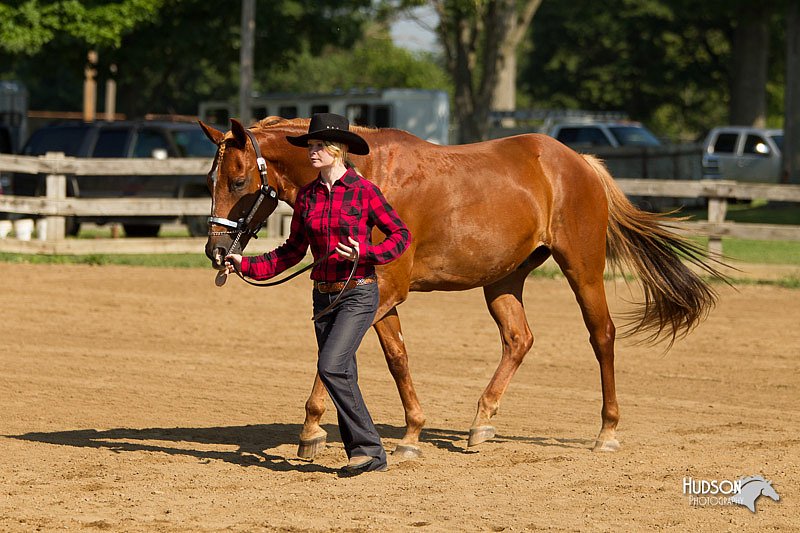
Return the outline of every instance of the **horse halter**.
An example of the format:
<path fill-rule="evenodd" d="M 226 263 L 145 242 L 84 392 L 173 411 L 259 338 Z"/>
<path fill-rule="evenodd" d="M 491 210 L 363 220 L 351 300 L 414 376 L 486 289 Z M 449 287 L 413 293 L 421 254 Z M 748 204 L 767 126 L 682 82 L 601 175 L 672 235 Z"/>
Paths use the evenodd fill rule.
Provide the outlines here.
<path fill-rule="evenodd" d="M 208 235 L 212 236 L 237 234 L 229 250 L 234 249 L 243 235 L 247 235 L 254 238 L 258 238 L 257 234 L 267 221 L 259 221 L 256 226 L 251 229 L 250 225 L 265 199 L 269 199 L 273 204 L 273 212 L 278 202 L 276 189 L 269 184 L 267 176 L 267 167 L 254 134 L 249 129 L 245 131 L 255 151 L 257 165 L 261 182 L 257 197 L 248 214 L 236 221 L 214 215 L 214 204 L 212 200 L 212 211 L 207 220 L 209 228 Z M 216 183 L 224 151 L 224 144 L 220 144 L 218 160 L 212 173 L 212 181 Z M 212 224 L 232 229 L 225 231 L 211 231 Z"/>

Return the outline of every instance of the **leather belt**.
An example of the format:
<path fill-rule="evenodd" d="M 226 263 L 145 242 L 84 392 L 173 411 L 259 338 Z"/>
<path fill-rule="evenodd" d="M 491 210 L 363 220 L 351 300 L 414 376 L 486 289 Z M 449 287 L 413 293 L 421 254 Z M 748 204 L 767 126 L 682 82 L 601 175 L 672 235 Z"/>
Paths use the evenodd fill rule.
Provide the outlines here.
<path fill-rule="evenodd" d="M 326 282 L 314 281 L 314 289 L 321 293 L 326 293 L 339 292 L 346 289 L 351 289 L 357 286 L 366 285 L 374 283 L 378 280 L 375 274 L 367 277 L 352 280 L 345 285 L 345 281 L 333 282 Z"/>

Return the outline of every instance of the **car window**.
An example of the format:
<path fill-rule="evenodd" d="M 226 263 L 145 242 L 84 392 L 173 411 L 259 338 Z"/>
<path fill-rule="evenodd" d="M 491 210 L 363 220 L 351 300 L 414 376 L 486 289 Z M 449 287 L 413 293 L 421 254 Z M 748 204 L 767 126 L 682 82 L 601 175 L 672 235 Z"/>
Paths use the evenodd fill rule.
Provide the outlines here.
<path fill-rule="evenodd" d="M 650 131 L 642 127 L 632 126 L 614 126 L 609 129 L 621 146 L 659 146 L 660 142 Z"/>
<path fill-rule="evenodd" d="M 111 129 L 102 129 L 99 133 L 92 154 L 93 157 L 104 158 L 126 157 L 125 148 L 129 130 L 113 128 Z"/>
<path fill-rule="evenodd" d="M 62 152 L 67 156 L 78 156 L 82 144 L 86 133 L 88 129 L 82 126 L 50 128 L 37 130 L 31 137 L 23 150 L 23 155 L 27 155 L 34 156 L 43 155 L 48 152 Z"/>
<path fill-rule="evenodd" d="M 776 135 L 771 135 L 770 137 L 778 148 L 779 150 L 783 151 L 784 138 L 784 134 L 774 134 Z"/>
<path fill-rule="evenodd" d="M 152 129 L 143 129 L 138 133 L 134 147 L 133 153 L 133 157 L 148 158 L 153 157 L 153 151 L 157 149 L 165 150 L 166 154 L 169 154 L 169 144 L 167 139 L 159 131 Z"/>
<path fill-rule="evenodd" d="M 181 157 L 213 157 L 216 152 L 217 146 L 207 138 L 200 128 L 189 130 L 175 130 L 170 132 Z"/>
<path fill-rule="evenodd" d="M 560 129 L 557 135 L 558 140 L 566 144 L 576 144 L 596 146 L 605 146 L 611 144 L 599 128 L 591 127 L 565 127 Z"/>
<path fill-rule="evenodd" d="M 766 141 L 762 136 L 753 134 L 747 134 L 743 150 L 743 154 L 765 156 L 769 155 L 770 151 L 769 147 Z"/>
<path fill-rule="evenodd" d="M 296 106 L 288 105 L 290 106 L 279 106 L 278 111 L 279 116 L 289 119 L 296 118 L 298 117 L 298 111 Z"/>
<path fill-rule="evenodd" d="M 391 121 L 392 107 L 388 105 L 376 105 L 374 108 L 374 127 L 381 128 L 387 128 L 391 126 Z"/>
<path fill-rule="evenodd" d="M 715 153 L 735 153 L 736 144 L 738 137 L 738 133 L 720 133 L 717 138 L 714 144 L 713 151 Z"/>

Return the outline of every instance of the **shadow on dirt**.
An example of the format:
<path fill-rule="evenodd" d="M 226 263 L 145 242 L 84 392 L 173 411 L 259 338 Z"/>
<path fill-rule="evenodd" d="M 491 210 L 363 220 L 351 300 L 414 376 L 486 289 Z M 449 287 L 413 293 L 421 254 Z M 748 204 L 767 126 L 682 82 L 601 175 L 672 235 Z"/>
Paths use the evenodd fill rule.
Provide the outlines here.
<path fill-rule="evenodd" d="M 121 428 L 100 431 L 91 429 L 41 433 L 28 433 L 20 435 L 7 435 L 8 438 L 59 445 L 103 449 L 119 453 L 126 452 L 153 452 L 194 457 L 203 462 L 219 460 L 238 465 L 263 467 L 276 471 L 290 471 L 336 473 L 336 469 L 298 459 L 289 460 L 285 457 L 268 453 L 272 448 L 289 443 L 296 443 L 302 426 L 298 424 L 261 424 L 240 426 L 193 428 L 186 427 L 133 429 Z M 327 425 L 323 428 L 328 432 L 329 440 L 339 440 L 339 434 L 336 425 Z"/>
<path fill-rule="evenodd" d="M 452 452 L 465 454 L 478 453 L 480 446 L 473 448 L 467 448 L 467 442 L 470 432 L 433 428 L 427 428 L 422 430 L 420 438 L 421 442 L 428 442 L 441 449 Z M 512 436 L 502 435 L 497 435 L 486 442 L 500 443 L 505 442 L 519 442 L 546 447 L 556 447 L 576 449 L 583 449 L 592 448 L 594 440 L 547 437 Z M 382 430 L 381 435 L 386 436 Z M 398 438 L 402 436 L 402 432 Z"/>
<path fill-rule="evenodd" d="M 218 460 L 242 466 L 257 466 L 276 471 L 291 471 L 335 473 L 339 470 L 311 462 L 268 453 L 272 449 L 282 445 L 297 443 L 302 426 L 299 424 L 275 424 L 195 428 L 149 428 L 141 429 L 119 428 L 107 430 L 90 429 L 10 435 L 5 437 L 26 441 L 87 448 L 107 449 L 117 453 L 128 452 L 152 452 L 194 457 L 203 462 Z M 467 454 L 478 453 L 478 449 L 467 449 L 466 444 L 468 432 L 436 428 L 427 428 L 422 431 L 421 443 L 429 443 L 438 448 L 449 452 Z M 567 448 L 586 448 L 593 442 L 582 439 L 561 439 L 542 437 L 498 436 L 488 442 L 525 442 L 540 446 L 555 446 Z M 401 440 L 406 428 L 381 424 L 376 427 L 383 438 Z M 336 425 L 329 424 L 322 426 L 328 434 L 328 442 L 340 442 L 340 436 Z"/>

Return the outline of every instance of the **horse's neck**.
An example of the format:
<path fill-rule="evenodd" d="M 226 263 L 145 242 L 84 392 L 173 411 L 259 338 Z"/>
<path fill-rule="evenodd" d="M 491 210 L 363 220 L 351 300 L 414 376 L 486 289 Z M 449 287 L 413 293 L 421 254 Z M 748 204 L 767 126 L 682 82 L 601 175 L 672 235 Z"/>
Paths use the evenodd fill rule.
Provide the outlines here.
<path fill-rule="evenodd" d="M 296 200 L 297 194 L 301 188 L 315 179 L 314 171 L 310 171 L 311 166 L 307 165 L 298 165 L 295 167 L 286 166 L 283 172 L 278 173 L 278 187 L 279 199 L 284 201 L 293 206 Z"/>
<path fill-rule="evenodd" d="M 281 150 L 277 153 L 273 152 L 279 166 L 278 181 L 279 199 L 294 205 L 299 189 L 315 179 L 317 174 L 309 164 L 305 151 L 290 146 L 283 140 L 286 135 L 300 135 L 305 133 L 306 123 L 301 123 L 292 127 L 273 130 L 269 132 L 273 137 L 262 141 L 262 149 L 271 146 L 282 146 L 286 151 Z M 378 178 L 377 173 L 373 172 L 372 165 L 381 149 L 382 135 L 385 142 L 387 134 L 393 138 L 399 135 L 402 137 L 403 144 L 395 140 L 395 150 L 402 150 L 404 143 L 414 142 L 415 138 L 409 137 L 407 133 L 389 130 L 379 133 L 367 133 L 363 134 L 373 148 L 371 158 L 364 160 L 357 165 L 359 171 L 372 180 Z M 271 140 L 276 140 L 276 144 L 272 144 Z"/>

